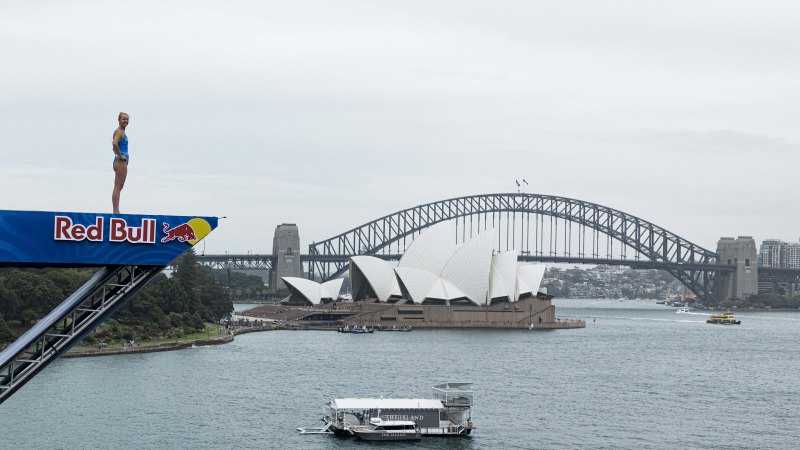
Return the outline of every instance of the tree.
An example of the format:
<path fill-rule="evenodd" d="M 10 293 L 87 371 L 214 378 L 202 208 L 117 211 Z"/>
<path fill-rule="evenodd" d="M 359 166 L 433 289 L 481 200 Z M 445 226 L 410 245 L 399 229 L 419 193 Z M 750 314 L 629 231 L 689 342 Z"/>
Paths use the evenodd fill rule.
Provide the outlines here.
<path fill-rule="evenodd" d="M 15 337 L 14 333 L 10 330 L 4 318 L 2 313 L 0 313 L 0 342 L 8 341 L 12 341 Z"/>
<path fill-rule="evenodd" d="M 129 339 L 154 338 L 194 331 L 204 328 L 204 321 L 217 321 L 229 315 L 234 307 L 224 287 L 215 279 L 211 270 L 197 263 L 195 253 L 189 249 L 177 262 L 179 268 L 172 279 L 161 273 L 115 314 L 115 320 L 111 320 L 96 331 L 96 336 L 101 339 L 110 338 L 117 339 L 124 336 Z M 6 322 L 16 321 L 25 326 L 34 323 L 59 304 L 92 276 L 94 269 L 11 269 L 0 269 L 0 334 L 0 341 L 6 341 L 14 337 Z"/>

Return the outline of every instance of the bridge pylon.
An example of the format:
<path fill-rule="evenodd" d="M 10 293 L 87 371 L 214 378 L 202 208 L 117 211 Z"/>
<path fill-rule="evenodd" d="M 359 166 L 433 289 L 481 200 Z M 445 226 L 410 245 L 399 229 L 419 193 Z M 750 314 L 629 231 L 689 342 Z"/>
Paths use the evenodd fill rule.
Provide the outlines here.
<path fill-rule="evenodd" d="M 734 266 L 736 270 L 718 274 L 714 287 L 714 295 L 717 300 L 738 299 L 744 299 L 758 293 L 758 273 L 756 241 L 750 236 L 740 236 L 735 239 L 731 237 L 723 237 L 718 241 L 717 248 L 720 263 Z"/>

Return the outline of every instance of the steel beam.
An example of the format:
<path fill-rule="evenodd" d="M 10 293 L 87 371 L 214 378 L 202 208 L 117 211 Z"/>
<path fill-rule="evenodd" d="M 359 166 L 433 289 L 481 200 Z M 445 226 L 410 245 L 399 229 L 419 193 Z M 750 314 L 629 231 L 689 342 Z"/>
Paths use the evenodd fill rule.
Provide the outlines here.
<path fill-rule="evenodd" d="M 57 307 L 22 335 L 0 354 L 0 403 L 2 403 L 46 366 L 69 350 L 126 303 L 141 287 L 165 268 L 160 266 L 111 266 L 100 270 L 88 281 Z"/>

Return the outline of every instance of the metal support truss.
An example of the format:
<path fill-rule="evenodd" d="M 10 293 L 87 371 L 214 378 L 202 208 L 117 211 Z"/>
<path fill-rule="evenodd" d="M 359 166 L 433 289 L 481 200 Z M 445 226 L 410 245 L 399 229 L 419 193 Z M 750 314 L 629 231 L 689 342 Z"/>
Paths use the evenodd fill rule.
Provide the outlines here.
<path fill-rule="evenodd" d="M 763 267 L 762 267 L 758 267 L 758 276 L 759 282 L 772 283 L 800 283 L 800 269 L 794 268 Z"/>
<path fill-rule="evenodd" d="M 624 251 L 629 248 L 634 257 L 631 261 L 648 261 L 660 264 L 703 300 L 713 298 L 713 282 L 717 271 L 733 270 L 717 264 L 718 255 L 650 222 L 612 208 L 579 200 L 554 196 L 519 193 L 506 193 L 469 196 L 444 200 L 414 207 L 393 213 L 323 241 L 310 245 L 308 254 L 309 278 L 327 280 L 340 275 L 346 270 L 347 260 L 326 257 L 350 255 L 376 255 L 414 235 L 423 229 L 440 222 L 456 219 L 457 233 L 465 236 L 475 228 L 504 223 L 506 249 L 512 248 L 517 233 L 524 244 L 526 232 L 529 246 L 532 229 L 535 244 L 549 238 L 549 247 L 543 245 L 525 255 L 528 260 L 552 260 L 558 257 L 565 262 L 586 263 L 614 260 L 610 242 L 616 242 Z M 544 234 L 544 216 L 550 216 L 549 237 Z M 598 236 L 606 236 L 606 248 L 599 243 Z M 498 250 L 504 244 L 498 241 Z M 592 230 L 588 237 L 585 230 Z"/>
<path fill-rule="evenodd" d="M 135 293 L 164 268 L 160 266 L 110 266 L 100 270 L 88 281 L 57 307 L 16 340 L 0 354 L 0 404 L 4 401 L 46 366 L 69 350 L 126 303 Z"/>
<path fill-rule="evenodd" d="M 198 263 L 213 269 L 244 270 L 262 270 L 271 271 L 274 266 L 275 256 L 271 255 L 259 255 L 255 254 L 241 255 L 232 255 L 196 255 L 196 259 Z"/>

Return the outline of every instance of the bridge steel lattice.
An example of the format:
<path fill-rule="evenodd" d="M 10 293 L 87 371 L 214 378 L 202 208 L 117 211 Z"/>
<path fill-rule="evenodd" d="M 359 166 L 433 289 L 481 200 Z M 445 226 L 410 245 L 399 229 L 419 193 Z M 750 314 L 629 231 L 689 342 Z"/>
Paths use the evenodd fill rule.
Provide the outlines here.
<path fill-rule="evenodd" d="M 531 261 L 553 261 L 588 264 L 606 264 L 612 260 L 622 265 L 636 266 L 638 262 L 648 262 L 669 272 L 701 299 L 713 299 L 713 282 L 717 272 L 734 270 L 733 266 L 717 264 L 718 255 L 651 222 L 612 208 L 589 202 L 556 196 L 522 193 L 503 193 L 460 197 L 434 202 L 395 212 L 320 242 L 309 245 L 309 278 L 327 280 L 341 275 L 347 268 L 347 255 L 373 255 L 400 254 L 413 237 L 429 226 L 445 221 L 455 221 L 456 241 L 463 241 L 481 232 L 492 230 L 497 234 L 496 251 L 515 249 L 520 252 L 520 259 Z"/>

